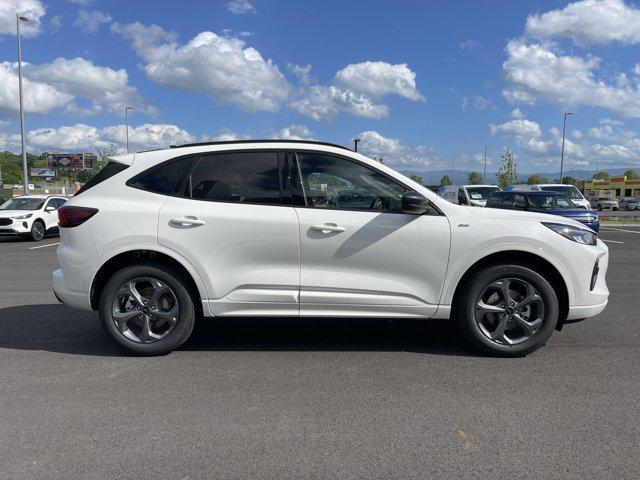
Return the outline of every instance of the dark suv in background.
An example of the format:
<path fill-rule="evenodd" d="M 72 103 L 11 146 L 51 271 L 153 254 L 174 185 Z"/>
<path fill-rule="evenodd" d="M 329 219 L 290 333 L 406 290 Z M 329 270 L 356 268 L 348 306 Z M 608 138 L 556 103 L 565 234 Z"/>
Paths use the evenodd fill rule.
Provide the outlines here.
<path fill-rule="evenodd" d="M 557 215 L 573 219 L 587 226 L 597 232 L 599 229 L 599 218 L 596 211 L 575 206 L 570 197 L 562 193 L 541 191 L 502 191 L 498 192 L 494 192 L 490 195 L 486 205 L 487 208 L 495 208 L 537 212 Z"/>

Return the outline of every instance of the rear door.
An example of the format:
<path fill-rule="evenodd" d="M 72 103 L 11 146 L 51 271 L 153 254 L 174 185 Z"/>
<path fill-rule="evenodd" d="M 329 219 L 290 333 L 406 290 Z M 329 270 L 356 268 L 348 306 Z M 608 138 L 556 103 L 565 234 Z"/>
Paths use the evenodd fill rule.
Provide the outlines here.
<path fill-rule="evenodd" d="M 295 174 L 292 183 L 300 225 L 301 261 L 300 284 L 301 316 L 405 316 L 430 317 L 436 312 L 448 263 L 450 240 L 449 222 L 444 215 L 410 215 L 402 212 L 401 199 L 407 188 L 393 179 L 354 160 L 323 153 L 297 152 Z M 330 201 L 337 189 L 343 194 L 351 190 L 364 198 L 364 190 L 372 200 L 366 205 L 351 206 Z"/>
<path fill-rule="evenodd" d="M 178 252 L 200 271 L 207 289 L 210 312 L 215 315 L 298 315 L 299 261 L 298 222 L 287 183 L 287 167 L 285 155 L 275 151 L 259 150 L 207 154 L 194 158 L 177 191 L 166 199 L 160 211 L 158 231 L 158 242 Z"/>

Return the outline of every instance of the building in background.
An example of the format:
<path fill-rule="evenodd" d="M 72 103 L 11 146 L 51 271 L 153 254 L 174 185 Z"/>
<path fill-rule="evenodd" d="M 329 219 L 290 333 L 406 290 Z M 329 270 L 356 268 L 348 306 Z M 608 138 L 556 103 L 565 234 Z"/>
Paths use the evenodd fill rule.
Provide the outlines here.
<path fill-rule="evenodd" d="M 640 199 L 640 180 L 634 180 L 628 179 L 624 176 L 613 176 L 608 180 L 602 180 L 588 179 L 584 181 L 584 194 L 586 198 L 604 197 L 612 199 L 616 199 L 620 197 L 634 197 Z"/>

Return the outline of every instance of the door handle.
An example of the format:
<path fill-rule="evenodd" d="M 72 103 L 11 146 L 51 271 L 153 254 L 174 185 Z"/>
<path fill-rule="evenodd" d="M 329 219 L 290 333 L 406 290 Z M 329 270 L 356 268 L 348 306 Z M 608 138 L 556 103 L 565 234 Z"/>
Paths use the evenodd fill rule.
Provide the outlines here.
<path fill-rule="evenodd" d="M 332 233 L 338 233 L 343 232 L 347 229 L 342 226 L 338 226 L 337 224 L 329 223 L 328 224 L 318 225 L 312 225 L 310 230 L 318 231 L 325 234 Z"/>
<path fill-rule="evenodd" d="M 204 220 L 200 220 L 193 216 L 187 216 L 183 217 L 170 219 L 170 223 L 176 226 L 184 227 L 195 226 L 200 226 L 205 224 Z"/>

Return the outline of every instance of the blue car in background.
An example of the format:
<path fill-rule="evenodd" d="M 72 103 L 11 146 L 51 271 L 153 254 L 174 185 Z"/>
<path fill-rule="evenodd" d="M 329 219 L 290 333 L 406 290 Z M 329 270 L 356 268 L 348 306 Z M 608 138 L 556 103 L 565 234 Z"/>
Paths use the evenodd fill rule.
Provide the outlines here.
<path fill-rule="evenodd" d="M 563 216 L 579 222 L 597 232 L 599 229 L 599 217 L 595 210 L 578 207 L 573 203 L 570 197 L 562 193 L 543 191 L 515 191 L 510 191 L 492 192 L 487 201 L 486 208 L 496 208 L 529 211 Z"/>

